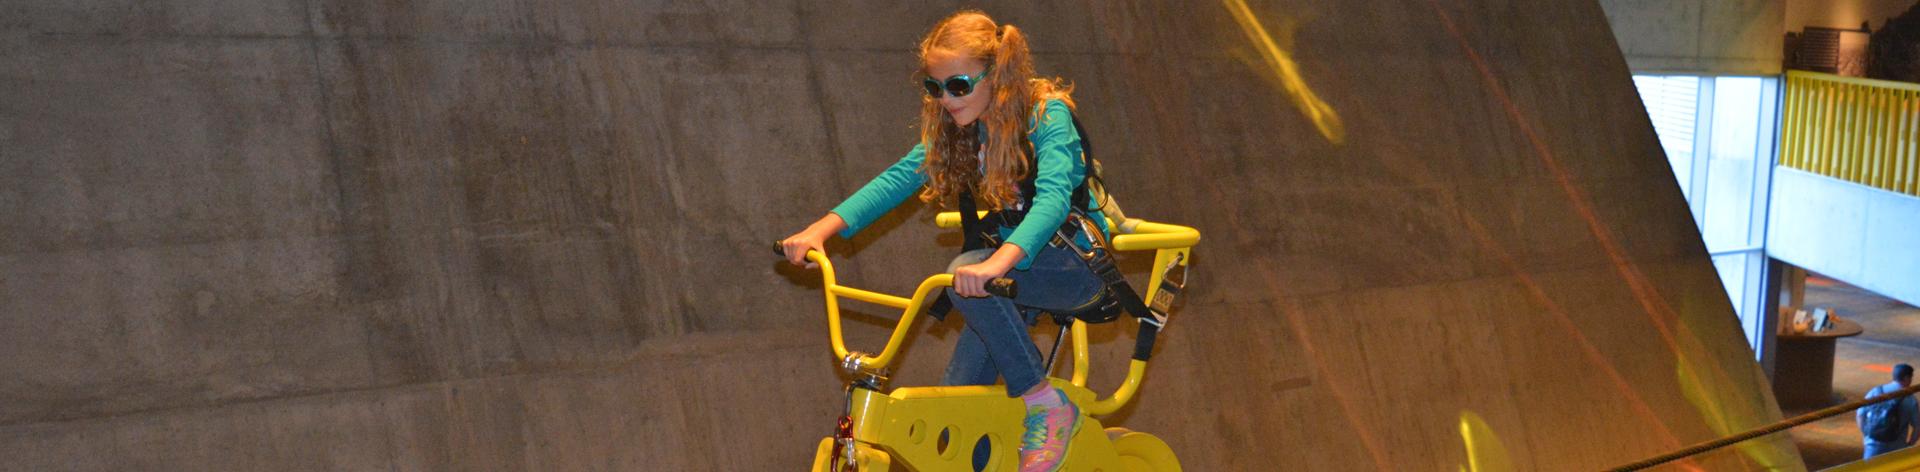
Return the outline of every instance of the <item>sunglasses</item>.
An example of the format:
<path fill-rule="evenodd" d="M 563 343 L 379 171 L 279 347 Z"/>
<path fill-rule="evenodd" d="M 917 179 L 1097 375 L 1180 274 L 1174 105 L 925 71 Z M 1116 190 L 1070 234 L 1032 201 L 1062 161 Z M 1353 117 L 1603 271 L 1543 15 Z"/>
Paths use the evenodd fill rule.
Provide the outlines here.
<path fill-rule="evenodd" d="M 939 99 L 943 90 L 948 94 L 957 98 L 969 95 L 978 83 L 992 70 L 989 64 L 980 74 L 972 76 L 966 75 L 954 75 L 943 81 L 937 81 L 931 77 L 924 78 L 922 84 L 930 98 Z"/>

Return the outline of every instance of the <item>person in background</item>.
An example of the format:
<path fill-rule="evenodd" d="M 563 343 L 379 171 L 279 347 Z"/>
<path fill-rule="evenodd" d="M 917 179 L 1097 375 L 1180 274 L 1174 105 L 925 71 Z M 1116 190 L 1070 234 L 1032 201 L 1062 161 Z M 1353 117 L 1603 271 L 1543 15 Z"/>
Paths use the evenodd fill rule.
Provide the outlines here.
<path fill-rule="evenodd" d="M 1913 396 L 1909 395 L 1861 407 L 1856 410 L 1856 419 L 1863 436 L 1863 460 L 1911 446 L 1920 438 L 1920 428 L 1915 428 L 1915 420 L 1920 417 L 1920 407 Z M 1892 371 L 1893 381 L 1873 388 L 1865 394 L 1865 398 L 1873 398 L 1906 388 L 1912 384 L 1914 367 L 1903 363 L 1895 366 Z"/>

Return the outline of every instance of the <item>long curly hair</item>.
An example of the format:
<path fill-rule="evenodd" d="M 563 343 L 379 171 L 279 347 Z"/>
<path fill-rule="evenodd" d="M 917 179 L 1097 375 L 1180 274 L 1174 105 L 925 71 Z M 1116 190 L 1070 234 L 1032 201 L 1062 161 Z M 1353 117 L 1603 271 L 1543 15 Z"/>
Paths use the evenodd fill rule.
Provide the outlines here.
<path fill-rule="evenodd" d="M 961 128 L 935 98 L 924 96 L 919 130 L 926 152 L 922 170 L 929 178 L 920 200 L 942 205 L 969 188 L 992 209 L 1005 209 L 1021 199 L 1018 183 L 1030 173 L 1027 156 L 1033 151 L 1027 136 L 1040 115 L 1034 104 L 1057 98 L 1072 108 L 1071 87 L 1058 78 L 1035 78 L 1030 50 L 1022 32 L 1013 25 L 999 25 L 981 11 L 962 10 L 938 22 L 920 43 L 919 55 L 922 66 L 919 76 L 926 76 L 926 64 L 931 53 L 961 54 L 991 65 L 984 82 L 989 85 L 992 100 L 977 121 L 991 137 L 981 157 L 979 139 L 972 126 Z"/>

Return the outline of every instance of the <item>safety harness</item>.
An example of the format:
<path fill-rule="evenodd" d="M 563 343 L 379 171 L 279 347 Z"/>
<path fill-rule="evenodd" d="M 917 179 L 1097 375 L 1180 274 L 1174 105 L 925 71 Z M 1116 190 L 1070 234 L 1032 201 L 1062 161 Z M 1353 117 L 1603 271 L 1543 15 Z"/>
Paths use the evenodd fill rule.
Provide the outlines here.
<path fill-rule="evenodd" d="M 1087 173 L 1073 191 L 1068 217 L 1050 238 L 1048 245 L 1071 251 L 1103 282 L 1104 288 L 1101 294 L 1081 307 L 1056 312 L 1021 306 L 1022 311 L 1039 311 L 1050 315 L 1055 323 L 1064 327 L 1076 319 L 1091 323 L 1111 322 L 1124 313 L 1137 317 L 1154 328 L 1142 327 L 1141 349 L 1136 349 L 1135 358 L 1145 360 L 1150 353 L 1153 335 L 1167 320 L 1166 309 L 1180 288 L 1178 283 L 1164 284 L 1154 306 L 1148 306 L 1136 290 L 1128 283 L 1113 257 L 1111 244 L 1089 213 L 1093 208 L 1089 182 L 1094 180 L 1098 169 L 1092 157 L 1092 145 L 1083 127 L 1074 116 L 1072 121 L 1081 143 L 1083 160 L 1087 166 Z M 1000 227 L 1017 227 L 1024 219 L 1036 192 L 1037 171 L 1032 171 L 1019 183 L 1023 201 L 1016 207 L 997 210 L 980 217 L 971 190 L 964 190 L 958 196 L 964 241 L 960 252 L 997 247 L 1004 243 L 997 232 Z M 942 321 L 953 304 L 943 293 L 928 310 Z M 1075 235 L 1085 235 L 1091 247 L 1084 250 L 1075 243 Z M 1037 157 L 1029 154 L 1029 169 L 1037 169 Z"/>

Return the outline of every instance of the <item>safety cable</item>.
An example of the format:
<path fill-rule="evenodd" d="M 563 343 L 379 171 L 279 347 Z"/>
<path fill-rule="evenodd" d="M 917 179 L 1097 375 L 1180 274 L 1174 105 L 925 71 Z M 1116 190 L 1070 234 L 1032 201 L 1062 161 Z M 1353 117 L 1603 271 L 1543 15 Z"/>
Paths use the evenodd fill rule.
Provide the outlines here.
<path fill-rule="evenodd" d="M 1735 435 L 1701 443 L 1670 453 L 1610 469 L 1610 471 L 1631 471 L 1640 470 L 1709 451 L 1722 447 L 1838 415 L 1868 405 L 1920 393 L 1920 383 L 1902 389 L 1886 393 L 1879 396 L 1846 403 L 1804 414 Z"/>

